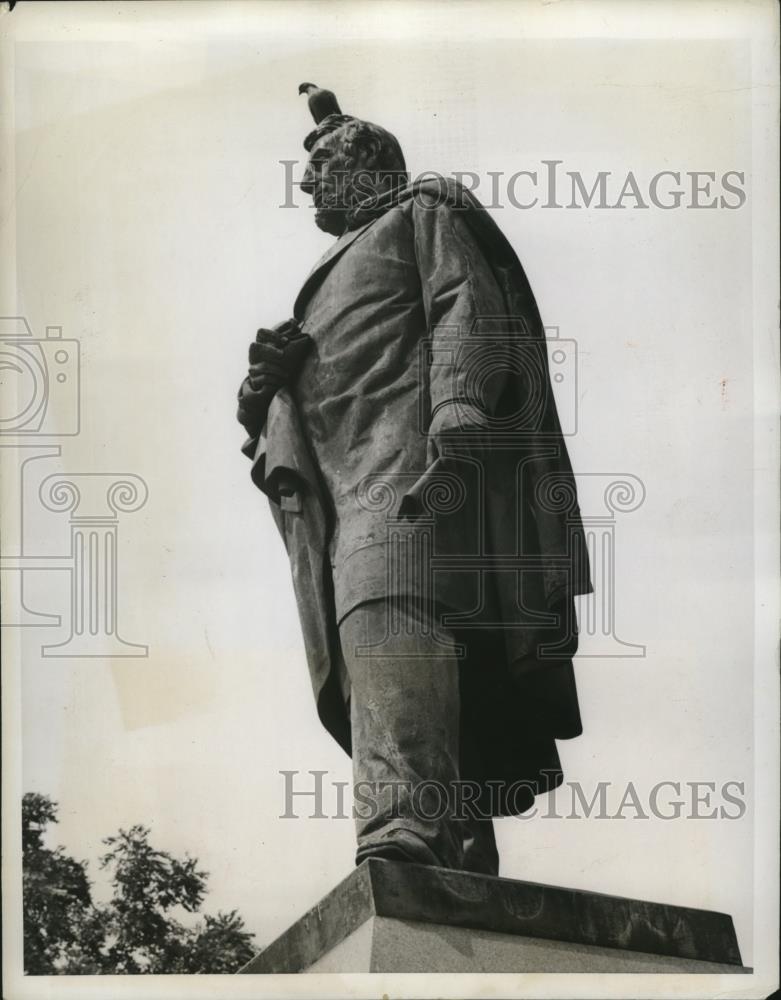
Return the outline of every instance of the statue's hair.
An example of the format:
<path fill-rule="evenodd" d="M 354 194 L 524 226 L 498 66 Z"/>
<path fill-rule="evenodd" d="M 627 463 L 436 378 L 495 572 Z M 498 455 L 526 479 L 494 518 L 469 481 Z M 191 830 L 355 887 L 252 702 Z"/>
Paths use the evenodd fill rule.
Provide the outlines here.
<path fill-rule="evenodd" d="M 398 140 L 389 132 L 378 125 L 349 116 L 333 114 L 328 116 L 311 132 L 307 136 L 304 142 L 305 149 L 309 152 L 318 140 L 328 134 L 338 131 L 342 132 L 342 138 L 347 157 L 352 158 L 356 156 L 356 147 L 368 139 L 378 140 L 380 148 L 377 168 L 382 171 L 393 172 L 402 172 L 406 170 L 405 159 Z"/>

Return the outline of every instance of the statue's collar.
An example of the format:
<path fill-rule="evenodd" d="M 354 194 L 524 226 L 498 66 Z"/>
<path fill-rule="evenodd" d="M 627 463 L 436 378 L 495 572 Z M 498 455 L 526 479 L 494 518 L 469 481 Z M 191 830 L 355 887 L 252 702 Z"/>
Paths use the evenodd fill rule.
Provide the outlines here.
<path fill-rule="evenodd" d="M 393 189 L 379 196 L 373 195 L 361 202 L 354 208 L 348 211 L 347 218 L 346 232 L 352 231 L 381 216 L 409 195 L 411 188 L 409 184 Z"/>
<path fill-rule="evenodd" d="M 348 212 L 345 235 L 357 228 L 361 227 L 385 214 L 388 210 L 412 198 L 421 197 L 427 206 L 446 204 L 462 210 L 475 210 L 479 213 L 486 213 L 472 193 L 455 179 L 442 176 L 434 176 L 420 179 L 395 188 L 379 196 L 373 195 L 359 204 Z"/>

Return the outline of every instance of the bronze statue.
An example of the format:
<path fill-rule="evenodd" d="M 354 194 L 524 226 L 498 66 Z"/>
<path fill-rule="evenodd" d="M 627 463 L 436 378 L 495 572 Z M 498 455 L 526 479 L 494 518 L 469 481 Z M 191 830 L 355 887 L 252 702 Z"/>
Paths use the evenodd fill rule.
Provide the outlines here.
<path fill-rule="evenodd" d="M 243 450 L 252 460 L 252 480 L 267 496 L 288 552 L 319 717 L 353 760 L 359 862 L 368 857 L 384 857 L 497 874 L 498 860 L 491 817 L 525 812 L 536 795 L 560 784 L 562 776 L 555 740 L 580 735 L 581 725 L 571 659 L 578 645 L 573 596 L 591 591 L 588 559 L 571 468 L 551 391 L 543 325 L 522 266 L 493 220 L 469 192 L 452 180 L 409 182 L 399 141 L 380 127 L 342 113 L 333 93 L 302 83 L 316 126 L 304 142 L 310 157 L 301 186 L 314 200 L 316 224 L 338 238 L 306 279 L 287 323 L 259 331 L 249 353 L 250 366 L 239 392 L 238 418 L 250 434 Z"/>

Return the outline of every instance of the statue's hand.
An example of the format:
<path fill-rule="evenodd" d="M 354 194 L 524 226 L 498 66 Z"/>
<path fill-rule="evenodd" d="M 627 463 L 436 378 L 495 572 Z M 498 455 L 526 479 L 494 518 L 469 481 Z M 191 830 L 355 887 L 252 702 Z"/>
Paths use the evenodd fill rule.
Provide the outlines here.
<path fill-rule="evenodd" d="M 252 436 L 257 436 L 265 421 L 269 405 L 277 390 L 294 379 L 313 342 L 311 338 L 299 330 L 292 320 L 284 326 L 284 331 L 262 328 L 257 332 L 255 341 L 249 345 L 249 372 L 239 388 L 237 418 Z"/>
<path fill-rule="evenodd" d="M 257 437 L 265 421 L 269 404 L 274 394 L 273 390 L 267 389 L 256 391 L 251 388 L 249 376 L 247 376 L 240 385 L 238 393 L 238 400 L 237 419 L 245 428 L 250 437 Z"/>
<path fill-rule="evenodd" d="M 286 340 L 283 335 L 274 330 L 262 328 L 257 332 L 256 340 L 249 345 L 249 383 L 253 391 L 258 392 L 266 388 L 272 389 L 274 392 L 288 381 L 288 372 L 285 360 L 285 352 Z"/>
<path fill-rule="evenodd" d="M 252 390 L 258 391 L 268 387 L 275 391 L 295 378 L 313 342 L 311 337 L 303 333 L 296 327 L 288 325 L 284 333 L 263 328 L 257 331 L 256 340 L 249 347 L 249 379 Z"/>

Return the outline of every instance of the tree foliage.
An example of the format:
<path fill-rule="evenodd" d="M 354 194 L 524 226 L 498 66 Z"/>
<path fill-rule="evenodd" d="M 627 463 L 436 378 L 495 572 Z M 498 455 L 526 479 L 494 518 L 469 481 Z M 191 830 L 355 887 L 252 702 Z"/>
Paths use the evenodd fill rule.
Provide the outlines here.
<path fill-rule="evenodd" d="M 205 895 L 208 876 L 193 858 L 179 859 L 150 845 L 150 829 L 139 824 L 104 839 L 105 850 L 99 865 L 109 872 L 114 894 L 108 903 L 99 905 L 93 899 L 86 863 L 67 856 L 61 846 L 51 850 L 43 844 L 47 825 L 57 822 L 57 804 L 46 796 L 30 792 L 24 796 L 22 813 L 25 970 L 27 974 L 234 973 L 253 956 L 252 936 L 236 911 L 206 915 L 192 926 L 181 923 L 181 915 L 199 913 Z"/>

